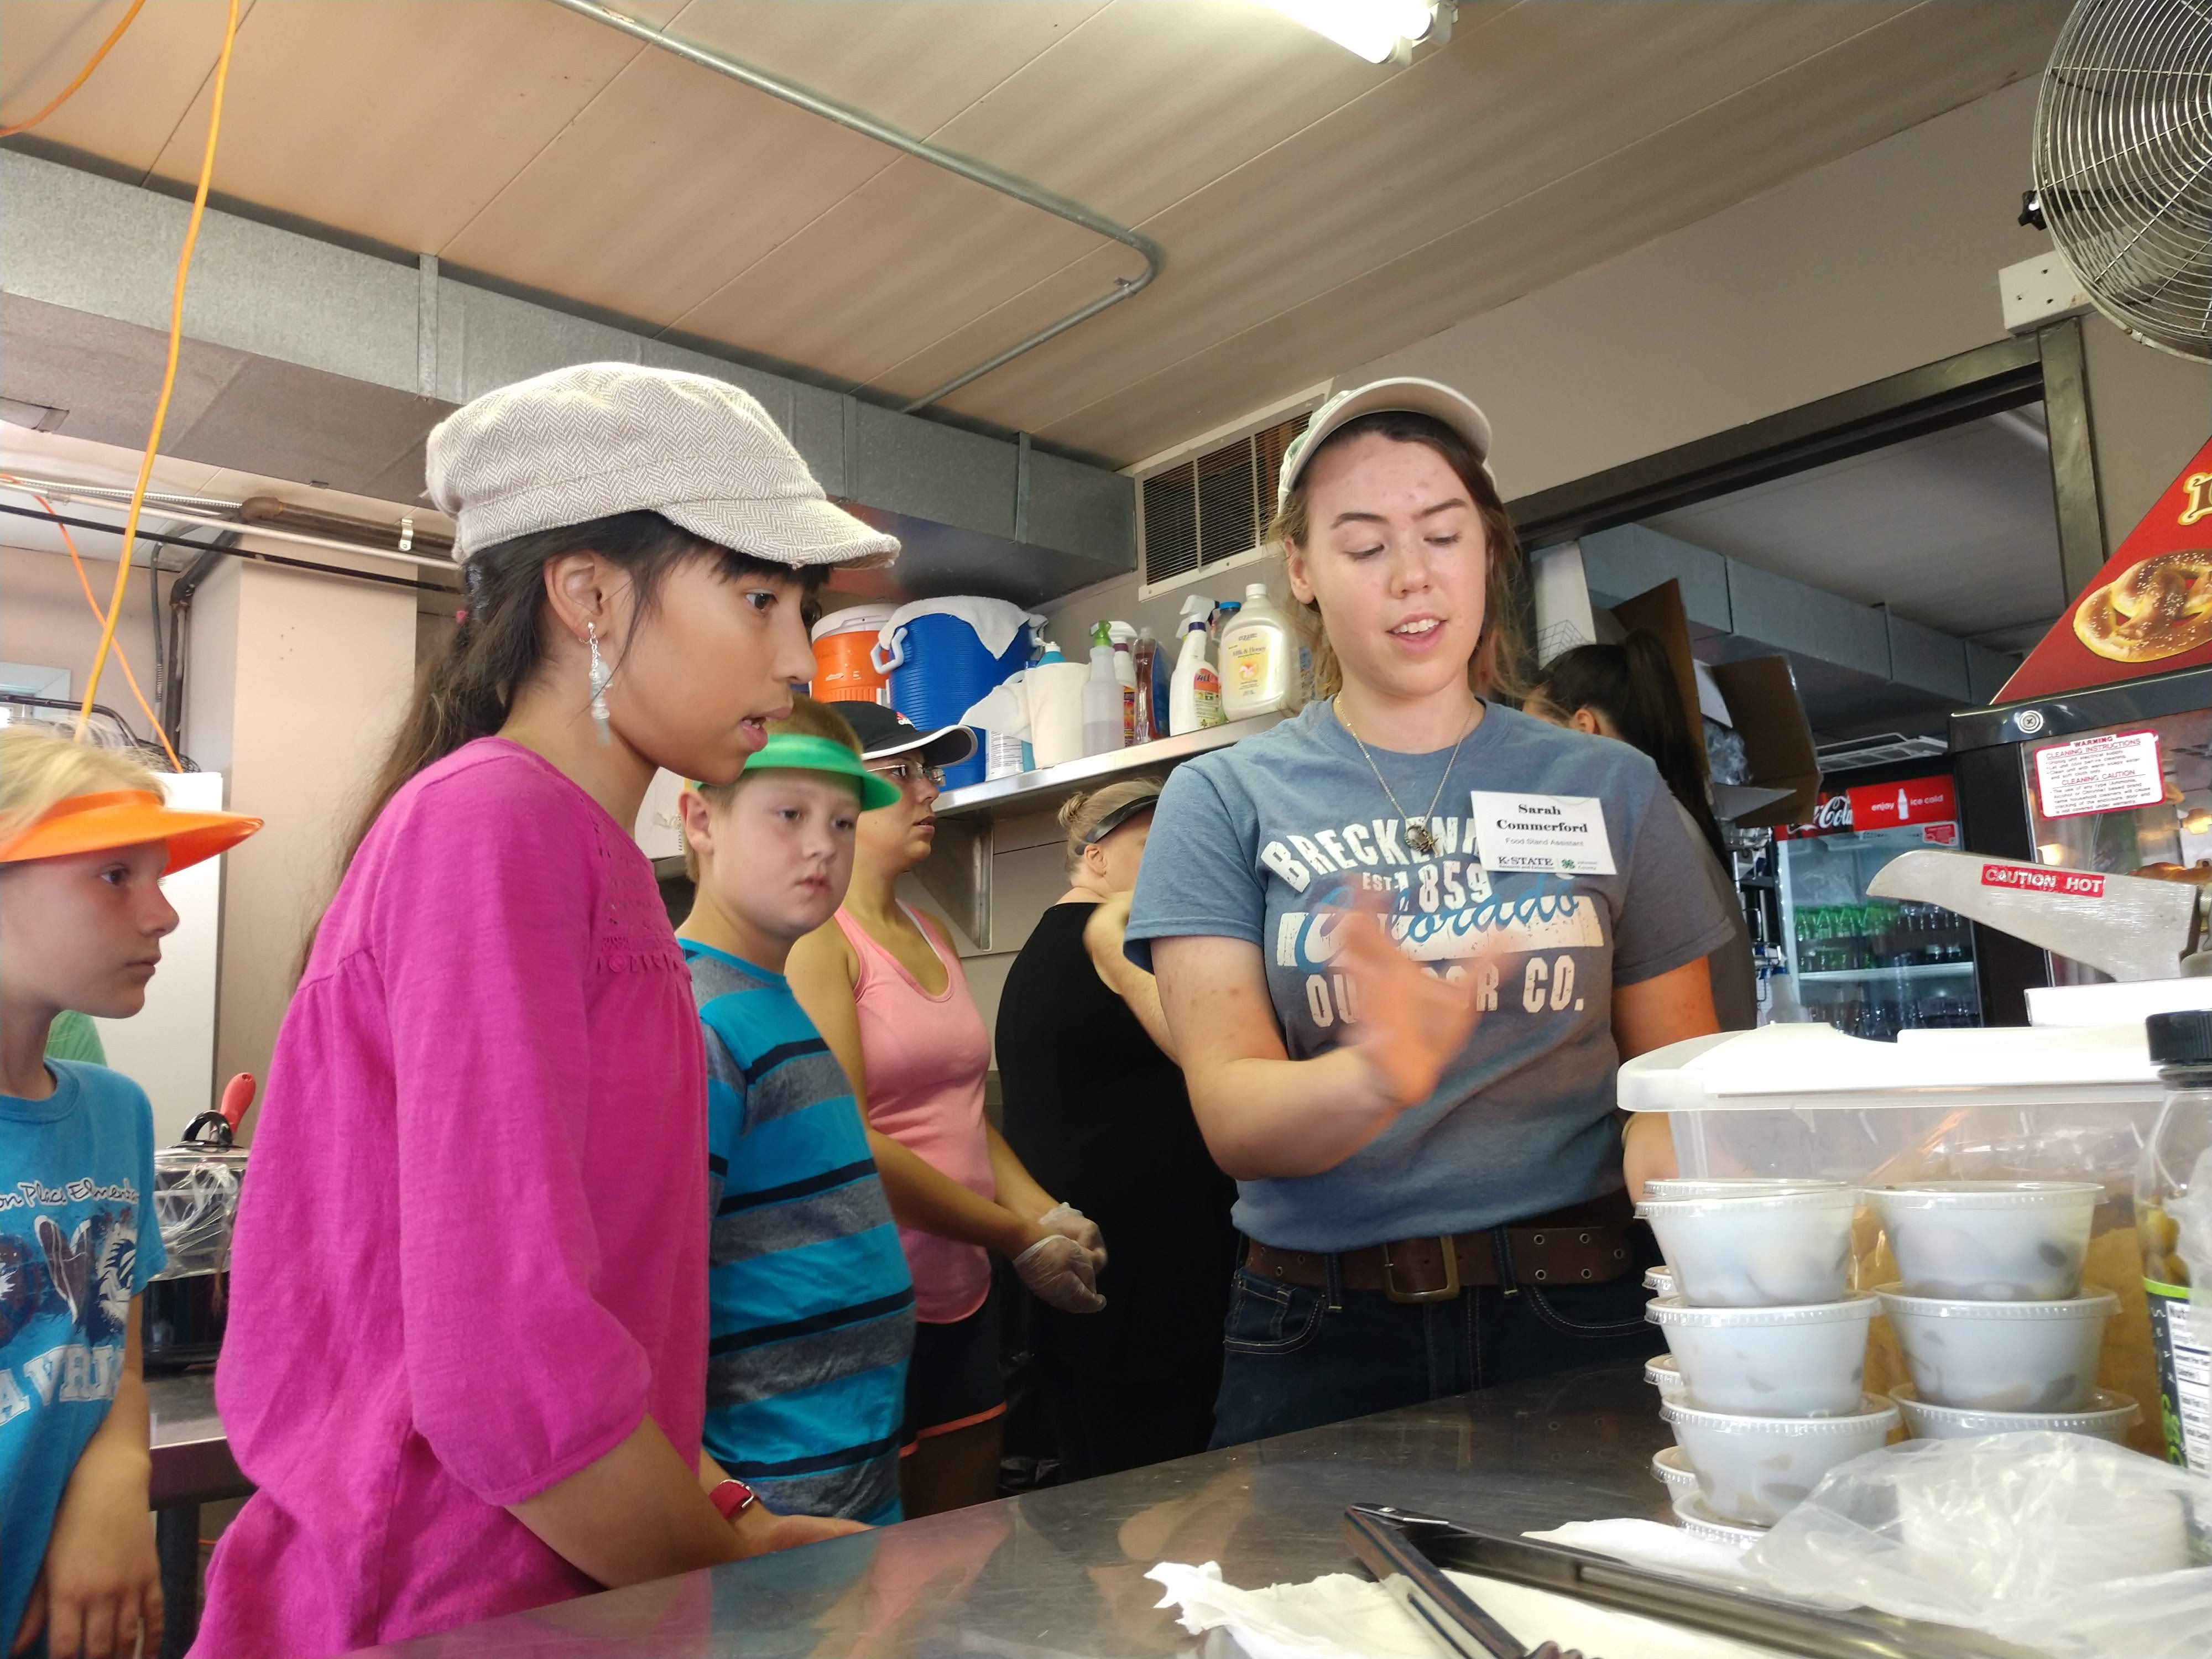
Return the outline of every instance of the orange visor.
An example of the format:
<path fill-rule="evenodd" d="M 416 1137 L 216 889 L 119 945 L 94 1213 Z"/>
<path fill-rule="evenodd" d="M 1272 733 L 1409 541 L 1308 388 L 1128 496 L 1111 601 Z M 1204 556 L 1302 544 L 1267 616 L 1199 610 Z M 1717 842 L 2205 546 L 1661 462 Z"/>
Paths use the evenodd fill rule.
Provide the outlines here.
<path fill-rule="evenodd" d="M 262 819 L 236 813 L 183 811 L 169 808 L 157 792 L 125 790 L 78 795 L 58 802 L 15 836 L 0 842 L 0 862 L 24 861 L 161 842 L 167 843 L 169 856 L 163 874 L 173 873 L 228 850 L 264 826 Z"/>

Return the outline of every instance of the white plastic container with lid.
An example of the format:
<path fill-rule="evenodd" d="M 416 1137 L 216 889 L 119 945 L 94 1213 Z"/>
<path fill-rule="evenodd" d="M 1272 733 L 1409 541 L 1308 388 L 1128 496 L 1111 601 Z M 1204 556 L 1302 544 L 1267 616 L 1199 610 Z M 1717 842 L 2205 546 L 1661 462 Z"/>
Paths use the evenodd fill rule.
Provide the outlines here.
<path fill-rule="evenodd" d="M 1223 708 L 1227 720 L 1235 720 L 1279 711 L 1286 707 L 1297 679 L 1297 643 L 1287 619 L 1269 597 L 1264 583 L 1251 583 L 1247 586 L 1245 600 L 1222 635 L 1220 669 Z"/>

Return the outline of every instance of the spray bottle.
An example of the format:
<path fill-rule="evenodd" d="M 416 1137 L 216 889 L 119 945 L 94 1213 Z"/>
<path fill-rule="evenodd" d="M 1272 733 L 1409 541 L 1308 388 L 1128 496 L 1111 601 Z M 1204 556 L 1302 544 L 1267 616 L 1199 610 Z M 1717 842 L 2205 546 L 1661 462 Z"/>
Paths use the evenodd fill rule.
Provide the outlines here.
<path fill-rule="evenodd" d="M 1125 690 L 1124 736 L 1122 746 L 1127 748 L 1141 739 L 1136 726 L 1136 678 L 1133 648 L 1137 630 L 1126 622 L 1114 621 L 1107 624 L 1113 650 L 1116 678 Z"/>
<path fill-rule="evenodd" d="M 1125 703 L 1127 692 L 1116 678 L 1114 651 L 1107 623 L 1100 622 L 1093 630 L 1090 675 L 1082 690 L 1082 748 L 1085 757 L 1114 751 L 1122 747 L 1126 728 Z"/>
<path fill-rule="evenodd" d="M 1210 598 L 1194 595 L 1185 602 L 1181 626 L 1181 642 L 1170 682 L 1169 709 L 1170 735 L 1179 737 L 1226 722 L 1221 702 L 1219 677 L 1208 660 L 1208 623 L 1214 607 Z"/>

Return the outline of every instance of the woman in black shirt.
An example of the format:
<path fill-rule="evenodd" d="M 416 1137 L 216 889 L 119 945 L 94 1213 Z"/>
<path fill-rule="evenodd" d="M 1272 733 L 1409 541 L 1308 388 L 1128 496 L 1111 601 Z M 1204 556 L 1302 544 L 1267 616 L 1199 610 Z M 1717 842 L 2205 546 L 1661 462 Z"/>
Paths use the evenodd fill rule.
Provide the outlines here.
<path fill-rule="evenodd" d="M 1040 1308 L 1036 1351 L 1065 1474 L 1079 1480 L 1196 1453 L 1208 1444 L 1236 1239 L 1228 1218 L 1235 1187 L 1213 1165 L 1196 1127 L 1152 976 L 1127 962 L 1121 936 L 1159 786 L 1133 780 L 1071 799 L 1061 809 L 1070 888 L 1042 916 L 1007 975 L 996 1031 L 1006 1142 L 1041 1182 L 1092 1218 L 1112 1243 L 1098 1283 L 1105 1310 L 1074 1320 Z"/>

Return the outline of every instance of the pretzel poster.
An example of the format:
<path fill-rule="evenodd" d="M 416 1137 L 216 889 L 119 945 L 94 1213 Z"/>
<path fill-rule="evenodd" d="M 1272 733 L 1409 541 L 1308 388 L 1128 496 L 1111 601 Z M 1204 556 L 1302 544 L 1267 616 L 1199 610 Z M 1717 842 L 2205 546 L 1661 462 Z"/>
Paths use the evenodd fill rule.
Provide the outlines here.
<path fill-rule="evenodd" d="M 2009 679 L 1996 699 L 2000 702 L 2045 696 L 2198 666 L 2212 661 L 2212 442 L 2208 442 L 2130 533 L 2089 586 Z"/>

